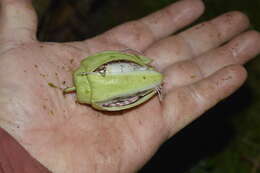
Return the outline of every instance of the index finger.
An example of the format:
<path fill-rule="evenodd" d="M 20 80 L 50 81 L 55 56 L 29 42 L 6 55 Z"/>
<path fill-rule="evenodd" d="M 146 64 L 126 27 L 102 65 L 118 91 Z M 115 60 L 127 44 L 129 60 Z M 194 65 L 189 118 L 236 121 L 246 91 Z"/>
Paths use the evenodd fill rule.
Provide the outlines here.
<path fill-rule="evenodd" d="M 132 21 L 118 26 L 107 32 L 106 32 L 98 38 L 103 37 L 108 40 L 114 43 L 116 42 L 129 48 L 137 50 L 143 50 L 153 43 L 155 41 L 167 36 L 191 23 L 196 19 L 202 14 L 204 10 L 204 6 L 202 0 L 181 0 L 169 6 L 150 15 L 135 21 Z"/>

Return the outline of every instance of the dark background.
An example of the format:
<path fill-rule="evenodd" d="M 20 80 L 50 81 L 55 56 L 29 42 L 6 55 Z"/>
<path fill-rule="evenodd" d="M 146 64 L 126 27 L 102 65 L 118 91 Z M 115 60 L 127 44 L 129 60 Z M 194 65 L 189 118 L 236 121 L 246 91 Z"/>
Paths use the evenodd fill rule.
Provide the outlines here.
<path fill-rule="evenodd" d="M 176 173 L 260 173 L 260 81 L 258 80 L 260 76 L 260 57 L 252 61 L 246 66 L 249 73 L 249 77 L 245 85 L 233 95 L 209 111 L 203 116 L 187 127 L 170 140 L 164 144 L 152 159 L 143 169 L 138 172 L 143 173 L 157 172 Z M 114 26 L 130 20 L 136 19 L 159 9 L 171 3 L 175 2 L 175 0 L 51 0 L 34 0 L 34 4 L 37 10 L 39 17 L 39 25 L 38 38 L 43 41 L 56 41 L 58 42 L 80 40 L 94 36 L 107 30 Z M 260 29 L 260 0 L 205 0 L 206 10 L 204 14 L 197 22 L 208 20 L 228 11 L 237 10 L 242 11 L 248 15 L 252 23 L 251 29 Z"/>

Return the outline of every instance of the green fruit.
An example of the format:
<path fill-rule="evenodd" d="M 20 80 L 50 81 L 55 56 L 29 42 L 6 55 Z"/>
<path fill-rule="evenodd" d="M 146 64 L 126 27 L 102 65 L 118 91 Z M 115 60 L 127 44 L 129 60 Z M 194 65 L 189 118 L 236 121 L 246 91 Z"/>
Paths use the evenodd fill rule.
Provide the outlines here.
<path fill-rule="evenodd" d="M 114 111 L 130 108 L 138 105 L 148 100 L 157 93 L 162 83 L 163 78 L 162 74 L 156 71 L 148 65 L 151 61 L 149 58 L 142 56 L 114 51 L 106 51 L 88 57 L 82 60 L 80 67 L 74 72 L 73 77 L 75 87 L 64 89 L 65 93 L 76 91 L 77 96 L 77 100 L 79 103 L 88 104 L 99 110 Z"/>

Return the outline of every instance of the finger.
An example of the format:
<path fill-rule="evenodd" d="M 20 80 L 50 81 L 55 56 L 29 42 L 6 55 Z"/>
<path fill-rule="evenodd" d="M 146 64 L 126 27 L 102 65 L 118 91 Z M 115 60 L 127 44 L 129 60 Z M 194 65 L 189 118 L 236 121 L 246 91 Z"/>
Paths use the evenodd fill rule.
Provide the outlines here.
<path fill-rule="evenodd" d="M 259 32 L 253 31 L 249 31 L 239 36 L 235 39 L 229 43 L 220 48 L 206 54 L 193 60 L 200 68 L 200 70 L 203 76 L 208 76 L 215 72 L 216 71 L 226 66 L 234 64 L 243 64 L 245 63 L 260 53 L 260 36 Z"/>
<path fill-rule="evenodd" d="M 0 36 L 2 42 L 24 42 L 29 41 L 36 40 L 36 34 L 37 20 L 35 12 L 33 8 L 30 0 L 1 0 L 1 10 L 0 19 L 1 23 L 0 27 L 1 31 Z"/>
<path fill-rule="evenodd" d="M 245 69 L 241 66 L 237 65 L 233 65 L 220 70 L 207 78 L 199 82 L 189 86 L 173 90 L 167 94 L 165 100 L 164 113 L 170 134 L 169 136 L 171 136 L 192 121 L 198 117 L 210 108 L 231 94 L 242 85 L 246 78 L 246 73 Z"/>
<path fill-rule="evenodd" d="M 246 29 L 249 25 L 249 21 L 247 17 L 243 13 L 239 12 L 230 12 L 212 20 L 198 25 L 177 35 L 167 38 L 158 42 L 150 47 L 145 53 L 148 56 L 154 58 L 154 64 L 158 66 L 160 69 L 164 68 L 173 63 L 184 60 L 192 58 L 212 49 L 217 47 L 227 41 L 233 37 Z"/>
<path fill-rule="evenodd" d="M 163 37 L 167 36 L 185 26 L 191 23 L 200 16 L 203 12 L 204 6 L 201 0 L 182 0 L 167 7 L 161 10 L 139 20 L 134 21 L 118 26 L 107 32 L 101 35 L 102 38 L 112 43 L 116 42 L 132 49 L 141 51 L 147 47 L 156 40 L 160 39 Z"/>
<path fill-rule="evenodd" d="M 140 22 L 145 24 L 152 33 L 155 39 L 157 40 L 162 38 L 168 36 L 174 32 L 175 32 L 193 22 L 204 12 L 204 5 L 202 1 L 198 0 L 183 0 L 176 3 L 150 15 L 139 20 Z"/>
<path fill-rule="evenodd" d="M 243 64 L 253 58 L 260 53 L 260 34 L 255 31 L 249 31 L 237 37 L 225 45 L 219 48 L 204 54 L 201 56 L 193 59 L 180 62 L 175 64 L 171 66 L 165 70 L 165 84 L 164 84 L 166 91 L 176 87 L 187 85 L 198 81 L 214 73 L 224 67 L 229 65 L 236 64 Z"/>

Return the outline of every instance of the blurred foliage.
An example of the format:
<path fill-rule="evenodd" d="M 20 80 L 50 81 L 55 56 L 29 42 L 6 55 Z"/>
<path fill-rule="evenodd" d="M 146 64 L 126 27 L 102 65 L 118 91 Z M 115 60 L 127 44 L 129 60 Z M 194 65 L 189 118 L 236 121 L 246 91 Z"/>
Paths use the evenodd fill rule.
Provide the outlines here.
<path fill-rule="evenodd" d="M 216 106 L 190 125 L 177 134 L 175 137 L 164 144 L 153 158 L 139 173 L 155 172 L 153 170 L 162 170 L 158 172 L 185 173 L 260 173 L 260 92 L 259 88 L 260 84 L 259 80 L 260 74 L 260 62 L 259 58 L 250 62 L 247 66 L 249 77 L 246 84 L 232 96 Z M 157 10 L 175 1 L 176 0 L 77 0 L 57 0 L 53 1 L 49 0 L 33 0 L 35 6 L 39 17 L 39 25 L 38 38 L 43 41 L 59 41 L 57 42 L 80 40 L 94 36 L 105 31 L 118 24 L 141 17 L 149 13 Z M 236 10 L 242 11 L 250 17 L 252 24 L 251 29 L 260 29 L 260 0 L 205 0 L 206 8 L 205 14 L 196 22 L 207 20 L 229 11 Z"/>

